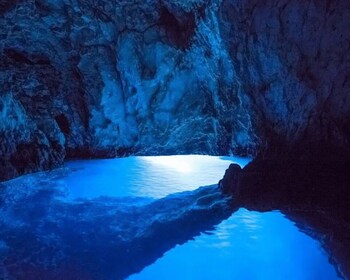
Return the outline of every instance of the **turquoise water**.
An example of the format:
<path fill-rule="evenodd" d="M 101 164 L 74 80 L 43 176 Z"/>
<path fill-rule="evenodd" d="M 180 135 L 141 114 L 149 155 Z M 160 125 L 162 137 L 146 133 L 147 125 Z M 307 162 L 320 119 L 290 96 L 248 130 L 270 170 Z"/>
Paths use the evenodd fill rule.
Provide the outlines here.
<path fill-rule="evenodd" d="M 67 169 L 75 171 L 70 173 L 64 178 L 63 183 L 69 187 L 68 194 L 68 198 L 72 199 L 83 198 L 95 198 L 100 196 L 123 197 L 129 196 L 144 197 L 148 197 L 157 199 L 173 193 L 185 191 L 193 190 L 201 186 L 216 184 L 222 177 L 231 162 L 236 162 L 243 167 L 251 160 L 246 158 L 231 157 L 216 157 L 200 155 L 193 155 L 191 156 L 169 156 L 147 157 L 134 157 L 106 160 L 80 161 L 73 161 L 66 164 Z"/>
<path fill-rule="evenodd" d="M 301 232 L 287 219 L 280 212 L 260 213 L 241 209 L 219 225 L 216 230 L 205 233 L 183 245 L 169 251 L 152 265 L 144 269 L 141 273 L 130 276 L 128 280 L 177 279 L 215 279 L 270 280 L 279 279 L 302 280 L 324 280 L 339 279 L 333 266 L 328 263 L 327 257 L 317 242 Z"/>
<path fill-rule="evenodd" d="M 136 279 L 234 279 L 260 280 L 267 279 L 316 279 L 323 280 L 339 279 L 333 266 L 328 263 L 327 257 L 317 242 L 298 230 L 296 226 L 279 212 L 261 213 L 241 209 L 226 220 L 217 226 L 216 230 L 205 233 L 183 245 L 179 245 L 167 253 L 152 265 L 144 269 L 141 273 L 130 276 L 129 280 Z M 85 166 L 80 171 L 66 179 L 69 184 L 79 186 L 71 190 L 70 195 L 75 198 L 82 197 L 95 197 L 99 195 L 126 196 L 136 196 L 160 198 L 172 193 L 196 189 L 200 186 L 216 183 L 221 179 L 230 162 L 238 163 L 243 167 L 248 163 L 250 159 L 239 158 L 200 156 L 165 156 L 163 157 L 138 157 L 107 161 L 100 161 L 105 164 L 99 164 L 95 161 L 87 162 L 72 162 L 67 165 L 71 168 Z M 107 188 L 112 182 L 118 183 L 118 188 Z M 79 179 L 80 185 L 73 181 Z M 89 186 L 93 182 L 94 187 Z"/>
<path fill-rule="evenodd" d="M 140 280 L 169 279 L 205 279 L 276 280 L 280 279 L 303 280 L 328 280 L 339 279 L 335 267 L 328 262 L 328 258 L 318 242 L 302 232 L 280 212 L 259 213 L 241 209 L 232 214 L 227 208 L 226 198 L 222 196 L 215 185 L 197 190 L 198 187 L 218 183 L 231 161 L 244 166 L 250 159 L 227 157 L 192 156 L 172 156 L 168 157 L 134 157 L 119 159 L 68 162 L 65 167 L 52 171 L 29 175 L 7 182 L 0 195 L 1 202 L 0 213 L 0 279 L 119 279 Z"/>

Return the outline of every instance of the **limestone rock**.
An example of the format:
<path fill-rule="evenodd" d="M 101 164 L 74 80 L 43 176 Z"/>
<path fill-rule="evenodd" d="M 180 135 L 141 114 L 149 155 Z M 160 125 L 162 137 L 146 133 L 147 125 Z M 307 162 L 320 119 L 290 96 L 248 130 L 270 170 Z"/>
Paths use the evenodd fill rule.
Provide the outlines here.
<path fill-rule="evenodd" d="M 185 1 L 177 0 L 117 1 L 47 0 L 1 2 L 0 33 L 1 132 L 0 136 L 1 180 L 24 173 L 53 167 L 61 163 L 65 157 L 109 157 L 133 154 L 182 154 L 189 153 L 254 155 L 263 151 L 270 152 L 323 142 L 322 146 L 336 147 L 348 153 L 350 136 L 349 53 L 350 29 L 347 23 L 350 13 L 350 6 L 347 0 L 321 1 L 198 0 Z"/>

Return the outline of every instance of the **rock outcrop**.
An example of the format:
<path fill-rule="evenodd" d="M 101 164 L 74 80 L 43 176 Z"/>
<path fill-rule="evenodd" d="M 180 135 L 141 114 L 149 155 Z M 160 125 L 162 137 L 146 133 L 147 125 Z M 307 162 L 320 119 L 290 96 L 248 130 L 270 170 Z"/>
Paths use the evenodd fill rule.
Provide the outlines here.
<path fill-rule="evenodd" d="M 294 221 L 301 230 L 319 241 L 328 254 L 332 262 L 338 267 L 343 279 L 350 279 L 350 212 L 348 203 L 350 199 L 350 176 L 349 171 L 350 161 L 342 160 L 333 161 L 325 159 L 309 160 L 303 160 L 289 157 L 277 159 L 257 159 L 242 169 L 238 165 L 232 164 L 226 172 L 224 177 L 219 184 L 222 191 L 232 196 L 233 207 L 243 207 L 251 210 L 264 212 L 265 211 L 278 210 Z"/>
<path fill-rule="evenodd" d="M 349 153 L 350 123 L 349 67 L 350 61 L 348 20 L 350 13 L 350 3 L 345 0 L 298 1 L 248 0 L 194 0 L 190 1 L 170 0 L 125 1 L 39 0 L 19 1 L 0 1 L 0 84 L 0 181 L 28 172 L 50 168 L 61 164 L 65 157 L 109 157 L 133 154 L 184 154 L 188 153 L 225 154 L 256 154 L 264 151 L 271 152 L 307 145 L 334 148 Z"/>
<path fill-rule="evenodd" d="M 340 149 L 349 153 L 350 103 L 350 71 L 350 35 L 348 19 L 350 12 L 350 2 L 341 0 L 331 1 L 325 0 L 317 1 L 283 0 L 279 1 L 267 0 L 262 1 L 256 0 L 225 0 L 221 7 L 222 36 L 226 41 L 227 48 L 235 68 L 237 78 L 242 86 L 243 94 L 248 94 L 255 109 L 253 114 L 260 136 L 266 145 L 268 155 L 276 151 L 302 149 L 312 148 L 319 151 L 325 149 Z"/>

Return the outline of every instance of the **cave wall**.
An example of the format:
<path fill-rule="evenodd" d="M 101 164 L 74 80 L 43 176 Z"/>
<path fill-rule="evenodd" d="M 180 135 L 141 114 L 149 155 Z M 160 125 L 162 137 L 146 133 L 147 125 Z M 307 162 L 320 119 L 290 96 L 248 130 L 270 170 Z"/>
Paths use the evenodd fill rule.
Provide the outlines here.
<path fill-rule="evenodd" d="M 260 129 L 259 134 L 267 143 L 268 154 L 285 148 L 292 152 L 297 149 L 304 153 L 307 148 L 320 152 L 326 148 L 331 150 L 338 149 L 349 154 L 350 126 L 350 35 L 350 2 L 339 0 L 332 1 L 324 0 L 313 1 L 285 0 L 225 0 L 221 6 L 220 18 L 223 28 L 222 34 L 234 65 L 238 79 L 254 104 L 256 120 Z"/>
<path fill-rule="evenodd" d="M 262 151 L 319 143 L 326 143 L 344 150 L 348 149 L 350 136 L 349 55 L 349 1 L 225 0 L 149 0 L 145 1 L 69 0 L 0 1 L 0 152 L 0 179 L 7 179 L 25 173 L 54 167 L 62 163 L 65 157 L 109 157 L 133 154 L 179 154 L 190 153 L 254 155 Z"/>

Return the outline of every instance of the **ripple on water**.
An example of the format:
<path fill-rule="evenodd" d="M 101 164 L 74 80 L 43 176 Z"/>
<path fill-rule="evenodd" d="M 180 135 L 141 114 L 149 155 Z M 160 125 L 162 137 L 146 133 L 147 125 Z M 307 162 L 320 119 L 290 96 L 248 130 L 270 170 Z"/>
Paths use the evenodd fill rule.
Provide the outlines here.
<path fill-rule="evenodd" d="M 282 279 L 305 280 L 329 280 L 338 279 L 335 268 L 330 264 L 319 243 L 299 231 L 297 227 L 279 212 L 261 213 L 241 209 L 226 220 L 219 222 L 228 217 L 224 205 L 215 186 L 193 191 L 200 186 L 215 184 L 220 180 L 231 162 L 237 162 L 243 167 L 250 159 L 201 156 L 172 156 L 168 157 L 133 157 L 108 160 L 72 161 L 57 170 L 28 175 L 5 183 L 5 188 L 0 190 L 1 205 L 0 210 L 0 276 L 21 271 L 34 271 L 51 279 L 53 267 L 58 274 L 68 270 L 83 279 L 91 273 L 105 279 L 118 279 L 144 268 L 140 273 L 131 275 L 128 279 L 222 279 L 272 280 Z M 71 266 L 64 266 L 64 260 L 72 260 L 79 269 L 73 271 Z M 216 206 L 213 201 L 217 196 L 220 203 Z M 182 194 L 167 195 L 184 191 L 190 191 Z"/>

